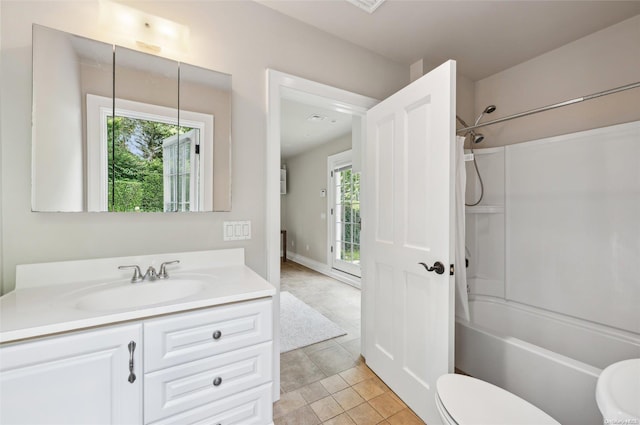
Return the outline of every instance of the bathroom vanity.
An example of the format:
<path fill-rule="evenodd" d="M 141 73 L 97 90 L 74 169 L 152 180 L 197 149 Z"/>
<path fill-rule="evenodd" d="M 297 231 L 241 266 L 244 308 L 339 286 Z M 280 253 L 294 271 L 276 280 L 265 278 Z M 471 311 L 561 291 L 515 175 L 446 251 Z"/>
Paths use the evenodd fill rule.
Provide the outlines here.
<path fill-rule="evenodd" d="M 0 298 L 0 423 L 131 424 L 207 423 L 224 424 L 272 424 L 273 318 L 272 298 L 276 289 L 244 265 L 244 250 L 238 249 L 18 266 L 16 290 Z M 116 265 L 139 264 L 143 266 L 179 259 L 181 264 L 171 267 L 168 279 L 130 283 L 130 271 L 118 270 Z M 83 274 L 87 269 L 107 277 L 92 282 L 68 280 Z M 44 276 L 53 276 L 46 285 L 42 284 Z M 176 289 L 182 285 L 186 291 Z"/>

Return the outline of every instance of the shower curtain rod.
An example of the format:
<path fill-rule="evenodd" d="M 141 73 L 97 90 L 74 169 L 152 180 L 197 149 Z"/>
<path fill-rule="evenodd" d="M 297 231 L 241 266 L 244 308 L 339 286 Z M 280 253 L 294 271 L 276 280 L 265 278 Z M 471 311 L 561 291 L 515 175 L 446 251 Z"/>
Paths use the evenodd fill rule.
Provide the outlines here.
<path fill-rule="evenodd" d="M 640 87 L 640 81 L 608 90 L 577 98 L 542 107 L 511 115 L 471 126 L 467 126 L 457 130 L 457 133 L 462 133 L 474 130 L 478 128 L 487 126 L 530 115 L 569 105 L 604 96 L 631 89 Z"/>

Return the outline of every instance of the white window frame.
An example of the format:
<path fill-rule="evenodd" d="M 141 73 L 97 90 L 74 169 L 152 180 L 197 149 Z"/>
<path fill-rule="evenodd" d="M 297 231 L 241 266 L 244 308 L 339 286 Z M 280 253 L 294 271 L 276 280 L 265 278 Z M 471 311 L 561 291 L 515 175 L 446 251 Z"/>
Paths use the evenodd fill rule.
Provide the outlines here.
<path fill-rule="evenodd" d="M 160 122 L 185 127 L 198 128 L 200 132 L 200 153 L 198 159 L 200 164 L 198 176 L 199 188 L 196 195 L 198 200 L 195 204 L 199 207 L 196 211 L 213 211 L 213 154 L 214 116 L 209 114 L 180 110 L 179 123 L 177 109 L 123 99 L 116 98 L 115 116 L 123 116 L 131 118 Z M 87 128 L 87 193 L 88 211 L 108 211 L 108 152 L 107 117 L 112 116 L 113 99 L 87 93 L 86 104 Z"/>

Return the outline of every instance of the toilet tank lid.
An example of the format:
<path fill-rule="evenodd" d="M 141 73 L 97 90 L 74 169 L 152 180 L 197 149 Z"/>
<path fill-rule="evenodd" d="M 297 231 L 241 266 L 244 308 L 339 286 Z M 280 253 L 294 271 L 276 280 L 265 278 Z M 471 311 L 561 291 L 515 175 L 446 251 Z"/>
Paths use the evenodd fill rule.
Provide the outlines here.
<path fill-rule="evenodd" d="M 561 425 L 546 413 L 523 399 L 501 388 L 489 383 L 469 376 L 456 374 L 448 374 L 440 377 L 436 383 L 437 394 L 444 407 L 452 418 L 460 425 L 466 424 L 509 425 L 521 424 L 542 425 Z"/>
<path fill-rule="evenodd" d="M 596 389 L 596 400 L 599 408 L 605 420 L 613 421 L 618 420 L 636 420 L 640 419 L 640 359 L 629 359 L 612 364 L 603 370 L 598 379 Z"/>

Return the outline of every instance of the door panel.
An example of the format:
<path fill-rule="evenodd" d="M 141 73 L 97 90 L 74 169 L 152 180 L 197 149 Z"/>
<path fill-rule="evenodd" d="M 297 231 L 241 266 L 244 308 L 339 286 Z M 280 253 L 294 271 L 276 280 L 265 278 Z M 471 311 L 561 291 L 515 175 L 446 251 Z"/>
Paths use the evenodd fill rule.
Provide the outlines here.
<path fill-rule="evenodd" d="M 142 424 L 142 347 L 141 343 L 142 331 L 140 325 L 121 325 L 92 331 L 72 333 L 68 335 L 39 339 L 29 342 L 9 344 L 0 348 L 0 424 Z M 129 354 L 128 345 L 131 340 L 139 344 L 134 353 L 134 372 L 137 378 L 133 383 L 129 381 Z"/>
<path fill-rule="evenodd" d="M 393 332 L 394 328 L 393 323 L 395 319 L 392 309 L 386 308 L 388 300 L 392 299 L 393 289 L 392 283 L 393 267 L 382 263 L 376 263 L 377 268 L 375 290 L 376 311 L 374 327 L 376 328 L 375 338 L 375 345 L 378 351 L 390 360 L 394 359 L 393 352 Z"/>
<path fill-rule="evenodd" d="M 395 133 L 394 128 L 394 116 L 389 116 L 377 124 L 374 139 L 374 145 L 373 160 L 375 165 L 375 169 L 372 177 L 375 178 L 375 206 L 379 213 L 375 221 L 376 235 L 376 242 L 385 242 L 391 244 L 393 243 L 393 216 L 392 211 L 387 208 L 383 208 L 385 204 L 394 203 L 394 166 L 393 155 L 394 137 Z"/>
<path fill-rule="evenodd" d="M 435 404 L 435 382 L 440 375 L 453 371 L 453 330 L 454 318 L 453 277 L 448 274 L 450 261 L 453 257 L 453 158 L 455 135 L 455 62 L 449 61 L 371 109 L 367 115 L 367 145 L 365 149 L 363 196 L 365 216 L 363 233 L 365 244 L 364 271 L 365 339 L 367 364 L 429 425 L 441 423 Z M 445 274 L 429 273 L 419 262 L 432 266 L 437 260 L 445 265 Z"/>

